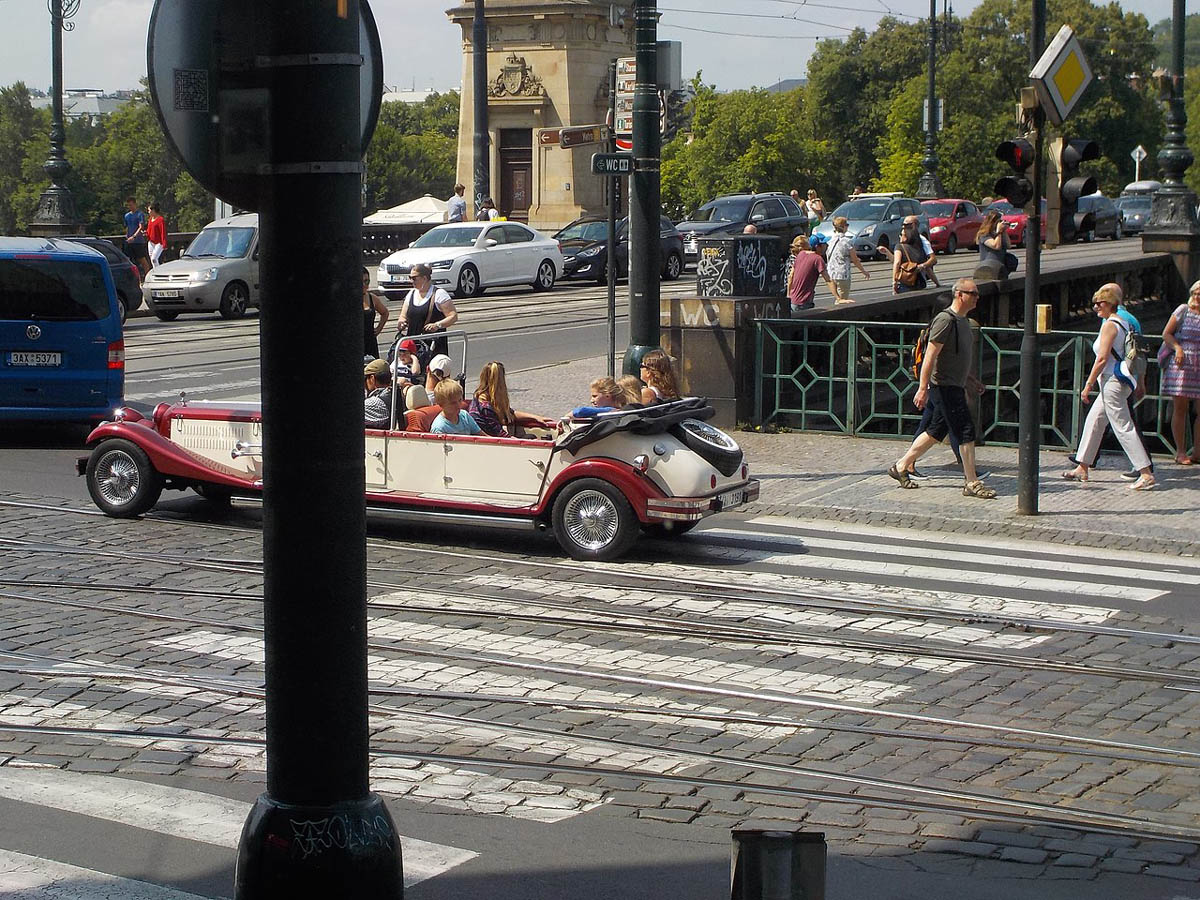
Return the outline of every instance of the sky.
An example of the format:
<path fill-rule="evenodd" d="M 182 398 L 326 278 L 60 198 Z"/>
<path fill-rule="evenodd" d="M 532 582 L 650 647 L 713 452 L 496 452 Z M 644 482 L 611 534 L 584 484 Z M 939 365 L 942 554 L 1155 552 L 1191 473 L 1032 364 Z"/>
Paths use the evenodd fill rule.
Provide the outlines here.
<path fill-rule="evenodd" d="M 783 79 L 804 77 L 807 61 L 818 38 L 843 36 L 857 25 L 870 30 L 883 14 L 912 19 L 928 16 L 928 4 L 919 0 L 699 0 L 657 0 L 661 17 L 658 38 L 682 42 L 684 81 L 702 69 L 705 81 L 725 90 L 771 85 Z M 81 0 L 74 30 L 64 34 L 64 87 L 111 91 L 136 88 L 146 69 L 146 36 L 153 0 Z M 379 27 L 384 59 L 384 84 L 389 88 L 433 88 L 439 91 L 458 89 L 462 78 L 461 34 L 444 13 L 457 3 L 450 0 L 375 0 L 371 7 Z M 45 0 L 0 0 L 0 86 L 23 80 L 29 87 L 47 90 L 51 79 L 49 17 Z M 1152 24 L 1171 15 L 1171 0 L 1123 0 L 1122 8 L 1143 13 Z M 962 0 L 952 8 L 962 17 L 977 5 L 977 0 Z M 629 5 L 633 0 L 618 0 L 618 5 Z"/>

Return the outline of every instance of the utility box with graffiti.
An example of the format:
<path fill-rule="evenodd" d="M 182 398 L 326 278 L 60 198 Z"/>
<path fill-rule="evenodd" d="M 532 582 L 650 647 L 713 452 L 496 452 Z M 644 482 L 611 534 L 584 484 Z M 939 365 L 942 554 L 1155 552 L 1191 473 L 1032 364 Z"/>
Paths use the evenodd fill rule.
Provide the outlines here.
<path fill-rule="evenodd" d="M 782 297 L 785 291 L 784 270 L 786 262 L 785 248 L 779 238 L 771 235 L 739 235 L 730 237 L 700 239 L 697 243 L 698 253 L 696 267 L 698 296 L 709 298 L 758 297 Z"/>

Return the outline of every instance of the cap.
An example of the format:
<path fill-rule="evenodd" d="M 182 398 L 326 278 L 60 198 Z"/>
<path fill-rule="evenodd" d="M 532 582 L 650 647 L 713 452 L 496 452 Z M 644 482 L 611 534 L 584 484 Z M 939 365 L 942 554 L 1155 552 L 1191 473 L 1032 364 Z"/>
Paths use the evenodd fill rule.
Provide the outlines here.
<path fill-rule="evenodd" d="M 816 233 L 809 238 L 809 246 L 814 249 L 819 246 L 827 243 L 827 239 L 824 234 Z"/>
<path fill-rule="evenodd" d="M 405 339 L 399 345 L 399 349 L 412 353 L 416 353 L 418 348 L 416 342 L 411 339 Z"/>
<path fill-rule="evenodd" d="M 441 374 L 446 376 L 450 375 L 453 364 L 451 359 L 446 354 L 434 356 L 430 361 L 428 368 Z"/>
<path fill-rule="evenodd" d="M 369 376 L 379 376 L 389 374 L 389 369 L 387 363 L 380 359 L 373 359 L 364 365 L 364 377 Z"/>

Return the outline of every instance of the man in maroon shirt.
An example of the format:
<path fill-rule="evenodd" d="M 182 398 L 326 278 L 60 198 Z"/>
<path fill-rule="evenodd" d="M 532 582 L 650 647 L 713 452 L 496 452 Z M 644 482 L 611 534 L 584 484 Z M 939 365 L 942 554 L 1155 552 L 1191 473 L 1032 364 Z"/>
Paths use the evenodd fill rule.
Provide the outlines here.
<path fill-rule="evenodd" d="M 824 260 L 816 248 L 827 240 L 822 235 L 814 235 L 810 238 L 799 236 L 794 239 L 791 246 L 793 258 L 787 291 L 792 311 L 810 309 L 815 306 L 815 288 L 818 277 L 823 277 L 827 284 L 831 284 Z"/>

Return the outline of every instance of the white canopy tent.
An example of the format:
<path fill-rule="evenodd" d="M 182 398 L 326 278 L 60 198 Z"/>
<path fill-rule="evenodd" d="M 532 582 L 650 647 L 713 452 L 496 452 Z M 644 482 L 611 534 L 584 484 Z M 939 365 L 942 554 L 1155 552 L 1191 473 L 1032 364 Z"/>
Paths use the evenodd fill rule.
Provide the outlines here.
<path fill-rule="evenodd" d="M 379 211 L 364 219 L 364 224 L 398 225 L 407 224 L 440 224 L 446 221 L 447 202 L 427 194 L 421 197 L 389 209 Z"/>

